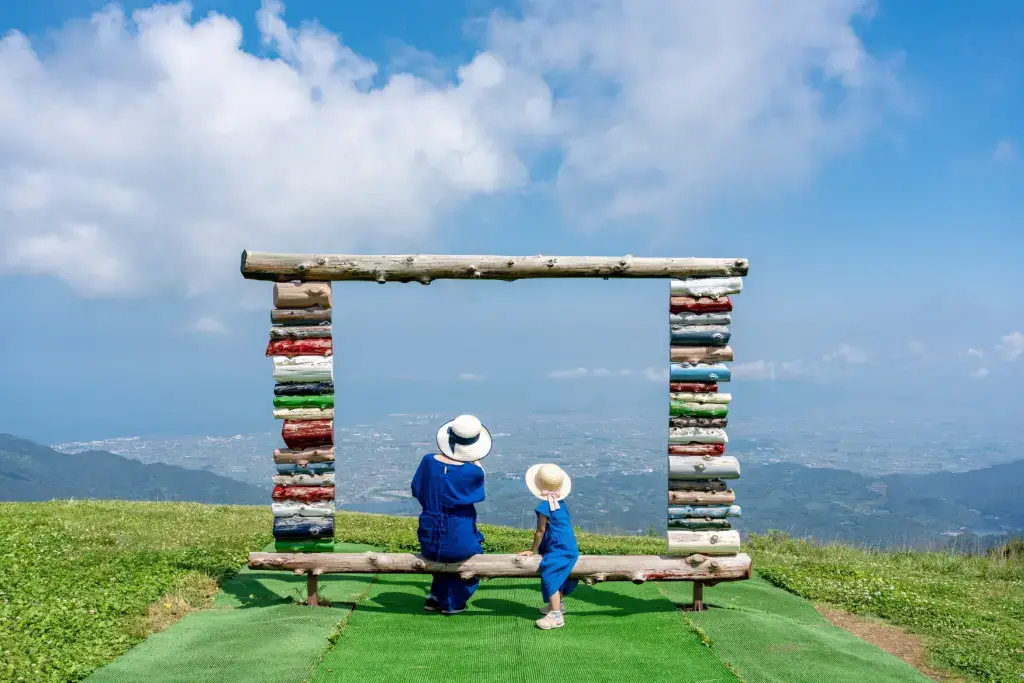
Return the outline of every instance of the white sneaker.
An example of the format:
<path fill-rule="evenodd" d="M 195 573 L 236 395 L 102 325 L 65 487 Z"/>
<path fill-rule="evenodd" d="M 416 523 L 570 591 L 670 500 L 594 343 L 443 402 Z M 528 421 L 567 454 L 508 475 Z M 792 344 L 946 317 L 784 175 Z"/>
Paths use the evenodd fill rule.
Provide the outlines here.
<path fill-rule="evenodd" d="M 543 617 L 535 622 L 537 627 L 543 630 L 548 630 L 556 628 L 560 628 L 565 625 L 564 620 L 559 613 L 557 617 L 555 613 L 549 612 Z"/>

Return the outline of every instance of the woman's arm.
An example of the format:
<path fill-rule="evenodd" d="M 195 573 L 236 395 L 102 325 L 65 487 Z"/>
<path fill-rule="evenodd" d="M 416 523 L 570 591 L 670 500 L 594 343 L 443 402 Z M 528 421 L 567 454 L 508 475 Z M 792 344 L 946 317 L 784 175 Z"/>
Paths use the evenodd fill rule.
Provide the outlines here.
<path fill-rule="evenodd" d="M 421 461 L 415 473 L 411 483 L 411 490 L 412 496 L 422 503 L 420 500 L 420 495 L 422 487 L 422 482 L 426 465 L 426 458 L 420 460 Z"/>
<path fill-rule="evenodd" d="M 545 533 L 547 521 L 547 517 L 537 513 L 537 528 L 535 532 L 531 550 L 519 552 L 518 556 L 529 556 L 537 553 Z"/>

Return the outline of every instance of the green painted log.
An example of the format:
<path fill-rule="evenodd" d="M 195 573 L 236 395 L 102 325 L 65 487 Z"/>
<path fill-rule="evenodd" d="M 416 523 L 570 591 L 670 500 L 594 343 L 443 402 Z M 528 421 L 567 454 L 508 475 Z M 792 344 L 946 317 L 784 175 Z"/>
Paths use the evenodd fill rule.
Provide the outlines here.
<path fill-rule="evenodd" d="M 281 540 L 275 540 L 275 551 L 281 553 L 325 552 L 333 552 L 334 548 L 334 544 L 333 539 L 311 539 L 307 540 L 295 540 L 291 541 Z"/>
<path fill-rule="evenodd" d="M 669 519 L 667 523 L 668 528 L 673 529 L 698 530 L 728 530 L 732 528 L 730 522 L 725 519 Z"/>
<path fill-rule="evenodd" d="M 334 408 L 334 398 L 333 394 L 319 395 L 275 396 L 273 399 L 273 404 L 275 408 Z"/>
<path fill-rule="evenodd" d="M 687 417 L 708 417 L 717 418 L 726 417 L 728 413 L 728 406 L 723 404 L 703 403 L 696 403 L 677 401 L 670 401 L 670 416 Z"/>

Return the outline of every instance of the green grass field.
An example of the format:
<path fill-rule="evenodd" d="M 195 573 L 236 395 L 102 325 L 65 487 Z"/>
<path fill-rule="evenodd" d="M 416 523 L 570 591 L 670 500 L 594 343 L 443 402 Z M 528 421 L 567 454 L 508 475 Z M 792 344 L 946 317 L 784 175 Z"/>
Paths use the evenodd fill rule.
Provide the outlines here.
<path fill-rule="evenodd" d="M 879 617 L 925 637 L 932 663 L 967 681 L 1020 681 L 1024 668 L 1024 568 L 1019 560 L 954 557 L 942 554 L 870 552 L 837 545 L 819 546 L 780 536 L 754 537 L 746 544 L 761 578 L 709 588 L 705 596 L 716 609 L 694 615 L 676 608 L 689 599 L 689 584 L 608 584 L 580 588 L 568 603 L 567 628 L 544 634 L 531 626 L 540 599 L 535 580 L 484 582 L 467 613 L 449 618 L 422 612 L 426 576 L 324 576 L 321 593 L 332 605 L 318 610 L 299 606 L 305 580 L 285 573 L 241 571 L 247 553 L 271 542 L 269 509 L 164 503 L 57 502 L 37 504 L 0 504 L 0 681 L 179 682 L 393 681 L 402 679 L 532 681 L 556 668 L 565 680 L 781 683 L 927 681 L 904 663 L 825 621 L 807 601 L 833 605 L 853 613 Z M 336 517 L 336 536 L 352 545 L 339 544 L 339 551 L 416 549 L 414 519 L 344 513 Z M 579 546 L 586 553 L 658 553 L 664 549 L 661 538 L 582 535 Z M 512 552 L 528 547 L 530 531 L 484 526 L 487 552 Z"/>

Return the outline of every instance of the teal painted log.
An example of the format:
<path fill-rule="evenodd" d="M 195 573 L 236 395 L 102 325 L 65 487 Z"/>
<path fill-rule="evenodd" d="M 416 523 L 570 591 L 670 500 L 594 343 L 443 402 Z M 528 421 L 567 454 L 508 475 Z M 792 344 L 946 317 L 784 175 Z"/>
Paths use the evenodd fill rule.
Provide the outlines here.
<path fill-rule="evenodd" d="M 736 294 L 742 292 L 742 277 L 711 277 L 703 278 L 671 279 L 670 284 L 670 296 L 707 297 L 719 297 L 731 294 Z"/>
<path fill-rule="evenodd" d="M 671 401 L 669 408 L 670 416 L 679 417 L 704 417 L 717 418 L 726 417 L 728 413 L 728 405 L 709 403 L 694 403 L 678 401 Z"/>
<path fill-rule="evenodd" d="M 668 456 L 669 461 L 668 466 L 669 479 L 684 480 L 723 479 L 736 479 L 740 477 L 740 466 L 738 460 L 732 456 Z"/>
<path fill-rule="evenodd" d="M 715 325 L 690 325 L 688 326 L 670 326 L 670 344 L 676 346 L 726 346 L 731 336 L 731 334 L 728 327 Z"/>
<path fill-rule="evenodd" d="M 685 312 L 670 314 L 670 326 L 691 325 L 723 325 L 727 326 L 731 324 L 731 313 L 726 312 L 714 313 L 694 313 Z"/>
<path fill-rule="evenodd" d="M 675 529 L 698 530 L 728 530 L 733 527 L 727 519 L 715 519 L 711 520 L 701 519 L 668 519 L 667 524 L 668 528 Z"/>
<path fill-rule="evenodd" d="M 680 392 L 670 392 L 669 396 L 670 400 L 691 403 L 702 403 L 725 404 L 731 403 L 732 397 L 730 393 L 702 393 Z"/>
<path fill-rule="evenodd" d="M 328 553 L 333 552 L 334 548 L 334 544 L 333 539 L 313 539 L 309 540 L 275 540 L 275 552 L 281 553 L 323 552 Z"/>
<path fill-rule="evenodd" d="M 322 394 L 324 395 L 288 396 L 275 396 L 273 399 L 273 404 L 275 408 L 334 408 L 334 394 Z"/>
<path fill-rule="evenodd" d="M 716 505 L 714 506 L 670 506 L 668 509 L 668 515 L 670 519 L 679 518 L 701 518 L 722 519 L 728 517 L 741 517 L 741 508 L 737 505 Z"/>
<path fill-rule="evenodd" d="M 668 444 L 728 444 L 728 438 L 724 429 L 712 428 L 670 428 Z"/>
<path fill-rule="evenodd" d="M 688 363 L 670 363 L 670 381 L 677 382 L 729 382 L 732 374 L 727 366 L 720 363 L 710 364 Z"/>

